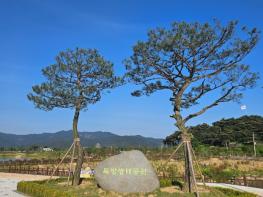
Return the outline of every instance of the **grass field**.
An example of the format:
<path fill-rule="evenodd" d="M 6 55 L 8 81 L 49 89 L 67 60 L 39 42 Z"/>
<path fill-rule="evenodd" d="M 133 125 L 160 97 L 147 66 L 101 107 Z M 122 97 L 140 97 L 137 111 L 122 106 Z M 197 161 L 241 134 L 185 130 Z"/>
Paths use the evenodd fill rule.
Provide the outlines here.
<path fill-rule="evenodd" d="M 57 159 L 63 156 L 63 151 L 54 151 L 50 152 L 40 151 L 28 152 L 10 151 L 4 151 L 0 152 L 0 158 L 20 159 Z"/>

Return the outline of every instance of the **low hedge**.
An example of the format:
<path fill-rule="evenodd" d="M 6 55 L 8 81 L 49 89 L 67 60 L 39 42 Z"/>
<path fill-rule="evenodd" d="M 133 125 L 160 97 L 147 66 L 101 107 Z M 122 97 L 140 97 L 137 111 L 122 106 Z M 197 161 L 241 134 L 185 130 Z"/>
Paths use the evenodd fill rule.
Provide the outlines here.
<path fill-rule="evenodd" d="M 65 192 L 65 188 L 58 188 L 60 187 L 54 188 L 54 187 L 57 183 L 65 181 L 66 180 L 60 179 L 56 179 L 58 180 L 51 180 L 48 184 L 47 181 L 23 181 L 18 183 L 17 188 L 18 191 L 32 197 L 67 197 L 90 196 L 97 196 L 98 190 L 93 189 L 98 187 L 94 186 L 95 187 L 85 190 L 91 192 L 89 196 L 87 193 L 84 196 L 83 194 L 79 195 L 73 191 L 69 189 Z M 201 194 L 201 196 L 213 196 L 242 197 L 256 197 L 256 195 L 224 188 L 214 187 L 216 188 L 210 188 L 212 193 L 208 194 L 204 193 L 205 194 Z M 161 186 L 164 187 L 175 185 L 181 188 L 182 187 L 182 183 L 178 181 L 166 179 L 161 179 L 160 182 Z M 191 194 L 182 195 L 178 193 L 169 195 L 168 195 L 164 191 L 164 193 L 159 190 L 158 189 L 159 192 L 152 193 L 156 196 L 190 196 L 194 196 Z M 106 193 L 102 196 L 112 196 L 107 193 Z M 136 196 L 138 195 L 131 194 L 126 196 Z"/>
<path fill-rule="evenodd" d="M 69 192 L 60 191 L 56 189 L 50 188 L 48 185 L 42 184 L 46 182 L 47 181 L 22 181 L 18 183 L 17 188 L 18 191 L 25 194 L 36 197 L 75 197 L 74 195 L 67 193 Z"/>
<path fill-rule="evenodd" d="M 227 196 L 230 197 L 257 197 L 257 195 L 251 193 L 243 192 L 238 191 L 226 188 L 218 187 L 213 187 L 217 190 L 221 192 Z"/>

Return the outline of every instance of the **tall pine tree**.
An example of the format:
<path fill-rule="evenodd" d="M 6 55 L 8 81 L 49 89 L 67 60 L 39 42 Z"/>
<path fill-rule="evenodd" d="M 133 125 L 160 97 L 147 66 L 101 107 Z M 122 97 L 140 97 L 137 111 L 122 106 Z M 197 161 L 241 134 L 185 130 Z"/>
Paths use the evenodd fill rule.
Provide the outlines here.
<path fill-rule="evenodd" d="M 89 105 L 98 102 L 101 98 L 102 91 L 114 88 L 121 84 L 121 79 L 114 75 L 113 64 L 105 59 L 94 49 L 77 49 L 60 52 L 56 58 L 56 62 L 42 70 L 43 75 L 46 77 L 47 81 L 32 87 L 33 92 L 28 94 L 28 99 L 34 103 L 37 108 L 44 110 L 49 111 L 55 108 L 68 108 L 74 110 L 73 127 L 73 135 L 77 158 L 77 163 L 74 171 L 73 180 L 73 185 L 79 185 L 80 173 L 83 161 L 84 154 L 80 142 L 78 130 L 78 123 L 80 111 L 87 109 Z"/>

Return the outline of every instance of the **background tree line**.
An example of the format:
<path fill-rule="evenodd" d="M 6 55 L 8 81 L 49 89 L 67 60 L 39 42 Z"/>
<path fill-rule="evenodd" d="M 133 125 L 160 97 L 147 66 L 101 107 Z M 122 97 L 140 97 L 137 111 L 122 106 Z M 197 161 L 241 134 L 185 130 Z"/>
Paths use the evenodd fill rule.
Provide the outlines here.
<path fill-rule="evenodd" d="M 263 117 L 255 115 L 246 116 L 248 115 L 237 118 L 222 119 L 213 123 L 209 125 L 205 123 L 194 126 L 189 127 L 189 131 L 193 136 L 193 143 L 198 144 L 204 144 L 214 146 L 229 146 L 229 144 L 234 143 L 242 144 L 246 145 L 253 144 L 253 132 L 255 135 L 255 140 L 258 144 L 263 142 Z M 177 131 L 172 134 L 168 136 L 164 139 L 164 143 L 168 145 L 175 145 L 179 143 L 180 137 L 180 132 Z"/>

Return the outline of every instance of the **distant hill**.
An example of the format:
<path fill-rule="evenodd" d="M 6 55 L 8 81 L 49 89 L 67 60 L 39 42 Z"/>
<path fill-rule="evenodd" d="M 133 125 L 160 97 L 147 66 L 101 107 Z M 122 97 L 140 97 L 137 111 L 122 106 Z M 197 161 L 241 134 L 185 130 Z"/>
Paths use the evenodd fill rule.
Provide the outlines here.
<path fill-rule="evenodd" d="M 252 144 L 252 136 L 254 132 L 256 143 L 263 143 L 263 117 L 254 115 L 249 116 L 244 116 L 237 118 L 222 119 L 211 124 L 213 125 L 209 125 L 205 123 L 195 126 L 189 127 L 189 131 L 193 134 L 193 143 L 198 143 L 216 146 L 224 146 L 227 144 L 231 143 L 248 144 Z M 177 144 L 179 140 L 179 132 L 175 132 L 175 133 L 165 138 L 164 143 L 169 144 Z"/>
<path fill-rule="evenodd" d="M 26 147 L 34 145 L 61 148 L 67 147 L 71 145 L 72 141 L 72 131 L 58 131 L 60 132 L 52 133 L 33 134 L 21 135 L 9 134 L 0 132 L 0 147 Z M 108 132 L 104 132 L 98 131 L 96 132 L 80 132 L 81 143 L 85 147 L 94 147 L 98 143 L 103 147 L 108 147 L 112 146 L 117 147 L 140 147 L 144 146 L 151 147 L 156 147 L 161 146 L 163 140 L 154 138 L 144 137 L 139 135 L 131 136 L 121 136 Z"/>

